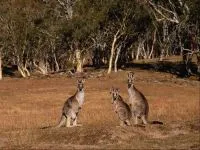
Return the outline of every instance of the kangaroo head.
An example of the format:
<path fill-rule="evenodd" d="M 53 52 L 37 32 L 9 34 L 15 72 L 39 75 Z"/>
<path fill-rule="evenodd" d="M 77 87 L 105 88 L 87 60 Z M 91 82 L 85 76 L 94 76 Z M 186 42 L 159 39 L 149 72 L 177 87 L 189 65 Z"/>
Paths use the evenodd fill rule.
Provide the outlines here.
<path fill-rule="evenodd" d="M 119 89 L 118 88 L 114 88 L 112 87 L 110 91 L 110 93 L 112 97 L 112 103 L 113 105 L 114 101 L 118 99 L 119 95 Z"/>
<path fill-rule="evenodd" d="M 77 82 L 77 87 L 78 91 L 82 91 L 84 89 L 84 85 L 85 79 L 78 79 Z"/>
<path fill-rule="evenodd" d="M 134 73 L 133 72 L 129 72 L 128 75 L 128 88 L 129 88 L 133 85 L 134 77 Z"/>

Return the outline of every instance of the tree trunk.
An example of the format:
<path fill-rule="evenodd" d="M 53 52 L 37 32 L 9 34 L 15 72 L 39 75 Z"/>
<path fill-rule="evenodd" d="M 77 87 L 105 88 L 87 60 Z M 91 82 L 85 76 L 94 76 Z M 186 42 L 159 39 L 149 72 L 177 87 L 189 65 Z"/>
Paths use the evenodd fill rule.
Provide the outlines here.
<path fill-rule="evenodd" d="M 147 55 L 144 45 L 144 43 L 142 43 L 142 47 L 141 47 L 143 51 L 143 59 L 147 59 Z"/>
<path fill-rule="evenodd" d="M 112 43 L 111 52 L 109 61 L 109 65 L 108 72 L 106 73 L 110 74 L 112 70 L 113 59 L 115 51 L 115 46 L 117 39 L 116 35 L 115 37 L 114 35 L 114 39 Z"/>
<path fill-rule="evenodd" d="M 160 56 L 159 61 L 163 61 L 164 55 L 165 50 L 164 47 L 162 47 Z"/>
<path fill-rule="evenodd" d="M 133 48 L 132 47 L 131 56 L 131 62 L 135 57 L 135 52 Z"/>
<path fill-rule="evenodd" d="M 146 59 L 148 59 L 148 57 L 150 54 L 150 49 L 149 44 L 147 39 L 146 46 Z"/>
<path fill-rule="evenodd" d="M 17 64 L 18 70 L 22 76 L 23 77 L 25 78 L 26 77 L 30 76 L 30 73 L 27 68 L 27 61 L 23 62 L 22 61 L 20 58 L 20 56 L 17 56 Z"/>
<path fill-rule="evenodd" d="M 145 52 L 144 45 L 144 41 L 140 41 L 137 49 L 136 60 L 139 60 L 139 56 L 142 55 L 142 49 L 144 53 L 143 57 L 145 57 Z"/>
<path fill-rule="evenodd" d="M 24 70 L 25 73 L 26 71 L 26 74 L 29 78 L 30 74 L 30 73 L 28 69 L 27 68 L 27 63 L 25 63 Z"/>
<path fill-rule="evenodd" d="M 200 52 L 198 52 L 196 56 L 197 56 L 197 73 L 199 73 L 200 75 Z"/>
<path fill-rule="evenodd" d="M 109 65 L 108 72 L 106 73 L 110 74 L 112 70 L 113 60 L 114 55 L 115 53 L 116 47 L 116 43 L 119 38 L 123 35 L 124 35 L 125 31 L 124 33 L 123 30 L 119 29 L 114 36 L 114 38 L 112 44 L 110 57 L 109 61 Z"/>
<path fill-rule="evenodd" d="M 117 72 L 118 71 L 117 66 L 118 61 L 121 50 L 121 44 L 120 47 L 117 48 L 117 52 L 114 65 L 114 71 Z"/>
<path fill-rule="evenodd" d="M 18 70 L 22 76 L 23 77 L 25 78 L 30 76 L 30 73 L 26 67 L 26 65 L 24 66 L 20 64 L 18 64 Z"/>
<path fill-rule="evenodd" d="M 55 63 L 56 67 L 55 65 L 56 69 L 55 67 L 57 73 L 59 70 L 60 70 L 58 62 L 56 56 L 55 52 L 54 54 L 54 59 Z"/>
<path fill-rule="evenodd" d="M 1 50 L 0 53 L 0 80 L 2 80 L 2 59 Z"/>
<path fill-rule="evenodd" d="M 152 58 L 153 50 L 154 52 L 154 47 L 156 40 L 156 30 L 155 28 L 153 39 L 152 48 L 151 46 L 151 51 L 148 57 L 150 60 Z"/>
<path fill-rule="evenodd" d="M 167 46 L 167 41 L 169 40 L 168 31 L 168 26 L 166 21 L 164 21 L 163 24 L 163 43 L 161 47 L 162 49 L 161 50 L 160 61 L 163 61 L 164 55 L 166 56 L 165 53 L 169 53 L 166 51 L 168 51 Z"/>
<path fill-rule="evenodd" d="M 23 77 L 25 78 L 26 76 L 27 78 L 26 74 L 21 66 L 18 65 L 18 70 L 22 76 Z"/>
<path fill-rule="evenodd" d="M 141 52 L 140 43 L 139 44 L 137 49 L 136 60 L 139 60 L 139 56 Z"/>
<path fill-rule="evenodd" d="M 40 61 L 37 65 L 35 61 L 34 61 L 33 63 L 36 68 L 41 74 L 46 75 L 48 74 L 47 63 L 46 65 L 44 61 Z"/>
<path fill-rule="evenodd" d="M 76 66 L 76 72 L 80 72 L 78 73 L 83 72 L 83 63 L 81 57 L 81 52 L 78 48 L 75 52 L 76 62 L 77 63 Z"/>
<path fill-rule="evenodd" d="M 50 44 L 51 44 L 51 50 L 52 50 L 53 59 L 54 59 L 55 66 L 54 66 L 54 64 L 53 65 L 52 71 L 55 71 L 58 72 L 61 69 L 59 68 L 59 64 L 58 64 L 57 57 L 56 57 L 56 53 L 55 53 L 56 52 L 56 48 L 55 45 L 56 45 L 56 42 L 55 39 L 53 39 L 50 41 Z M 55 68 L 54 68 L 55 67 Z"/>

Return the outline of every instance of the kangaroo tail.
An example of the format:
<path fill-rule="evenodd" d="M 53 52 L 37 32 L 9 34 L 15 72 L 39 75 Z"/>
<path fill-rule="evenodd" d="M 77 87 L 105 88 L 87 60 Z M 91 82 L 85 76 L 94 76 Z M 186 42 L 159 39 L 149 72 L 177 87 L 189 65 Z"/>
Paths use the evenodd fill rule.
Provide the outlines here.
<path fill-rule="evenodd" d="M 43 127 L 40 127 L 40 129 L 43 129 L 54 128 L 54 126 L 47 126 Z"/>
<path fill-rule="evenodd" d="M 62 114 L 61 118 L 58 125 L 54 126 L 49 126 L 41 127 L 40 129 L 54 128 L 59 128 L 63 126 L 65 124 L 67 116 L 64 114 Z"/>
<path fill-rule="evenodd" d="M 164 123 L 160 121 L 150 121 L 147 123 L 152 124 L 158 124 L 163 125 Z"/>

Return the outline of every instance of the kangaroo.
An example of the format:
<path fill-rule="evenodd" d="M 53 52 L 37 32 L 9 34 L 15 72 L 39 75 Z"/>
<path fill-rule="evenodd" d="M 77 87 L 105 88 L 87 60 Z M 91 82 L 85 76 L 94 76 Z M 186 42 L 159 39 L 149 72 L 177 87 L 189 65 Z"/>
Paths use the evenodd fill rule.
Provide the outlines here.
<path fill-rule="evenodd" d="M 131 108 L 132 114 L 135 118 L 135 124 L 138 124 L 138 118 L 142 119 L 142 121 L 144 124 L 148 124 L 148 120 L 146 119 L 148 119 L 149 107 L 147 100 L 143 94 L 135 87 L 133 82 L 134 80 L 134 74 L 135 73 L 132 72 L 128 73 L 128 88 L 129 100 L 129 104 Z"/>
<path fill-rule="evenodd" d="M 124 102 L 122 97 L 119 94 L 119 89 L 115 88 L 112 88 L 110 92 L 110 93 L 112 96 L 112 104 L 114 104 L 114 109 L 116 113 L 117 113 L 120 120 L 120 126 L 124 126 L 126 125 L 130 126 L 131 125 L 130 120 L 132 116 L 130 107 L 129 107 L 127 103 Z"/>
<path fill-rule="evenodd" d="M 64 125 L 64 123 L 66 127 L 80 126 L 82 126 L 77 124 L 77 119 L 80 108 L 81 109 L 84 102 L 84 87 L 83 82 L 84 84 L 85 80 L 77 80 L 77 90 L 75 94 L 67 99 L 64 104 L 62 111 L 62 113 L 61 118 L 59 124 L 55 127 L 58 128 Z M 71 124 L 72 121 L 72 126 Z"/>

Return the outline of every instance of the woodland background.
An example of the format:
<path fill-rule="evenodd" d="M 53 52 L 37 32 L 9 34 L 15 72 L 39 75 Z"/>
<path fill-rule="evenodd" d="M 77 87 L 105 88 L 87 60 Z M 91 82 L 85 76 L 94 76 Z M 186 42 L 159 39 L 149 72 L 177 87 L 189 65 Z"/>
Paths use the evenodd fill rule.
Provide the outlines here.
<path fill-rule="evenodd" d="M 84 71 L 84 66 L 91 66 L 95 68 L 107 68 L 108 75 L 113 69 L 116 73 L 119 68 L 125 67 L 133 61 L 138 60 L 157 59 L 159 65 L 166 58 L 170 56 L 181 56 L 183 69 L 181 76 L 189 76 L 200 72 L 199 32 L 200 24 L 200 19 L 199 15 L 200 9 L 200 1 L 198 0 L 99 0 L 1 0 L 0 3 L 0 66 L 0 79 L 2 79 L 2 74 L 11 75 L 13 70 L 17 70 L 22 77 L 27 77 L 32 75 L 36 72 L 45 75 L 52 73 L 63 72 L 68 72 L 72 73 Z M 192 64 L 191 60 L 195 54 L 196 59 L 196 65 L 192 68 Z"/>

